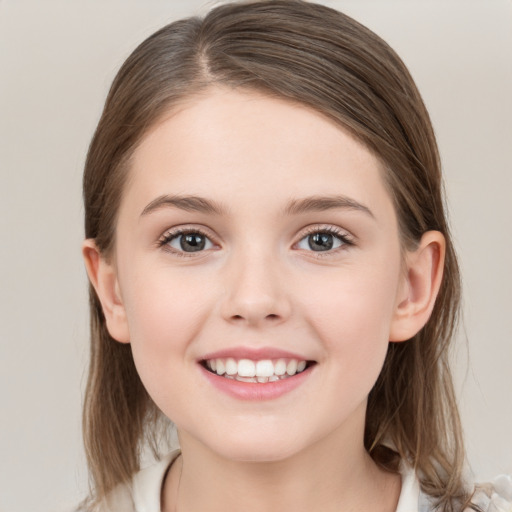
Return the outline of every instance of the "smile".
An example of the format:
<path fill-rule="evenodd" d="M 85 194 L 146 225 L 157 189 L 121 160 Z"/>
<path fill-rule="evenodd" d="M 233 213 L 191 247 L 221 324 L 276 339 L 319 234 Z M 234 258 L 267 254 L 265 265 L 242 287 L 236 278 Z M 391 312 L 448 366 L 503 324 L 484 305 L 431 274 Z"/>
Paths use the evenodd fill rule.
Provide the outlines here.
<path fill-rule="evenodd" d="M 229 358 L 218 358 L 203 360 L 203 366 L 210 372 L 223 377 L 241 382 L 265 384 L 263 383 L 275 382 L 293 377 L 295 375 L 301 373 L 313 363 L 312 361 L 300 360 L 292 358 L 266 359 L 258 360 Z"/>

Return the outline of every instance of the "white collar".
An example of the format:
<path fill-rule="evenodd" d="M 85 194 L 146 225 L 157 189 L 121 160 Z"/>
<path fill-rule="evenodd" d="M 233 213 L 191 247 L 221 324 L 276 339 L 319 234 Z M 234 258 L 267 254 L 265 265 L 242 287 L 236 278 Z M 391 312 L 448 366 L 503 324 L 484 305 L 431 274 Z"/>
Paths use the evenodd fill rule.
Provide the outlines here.
<path fill-rule="evenodd" d="M 132 482 L 133 498 L 135 512 L 161 512 L 161 493 L 164 479 L 169 468 L 172 463 L 180 454 L 180 449 L 173 451 L 159 461 L 155 464 L 138 472 L 133 478 Z"/>
<path fill-rule="evenodd" d="M 420 506 L 420 488 L 418 479 L 412 467 L 406 464 L 402 461 L 400 468 L 401 477 L 402 481 L 401 486 L 401 490 L 397 507 L 396 512 L 423 512 L 427 510 L 424 506 Z"/>

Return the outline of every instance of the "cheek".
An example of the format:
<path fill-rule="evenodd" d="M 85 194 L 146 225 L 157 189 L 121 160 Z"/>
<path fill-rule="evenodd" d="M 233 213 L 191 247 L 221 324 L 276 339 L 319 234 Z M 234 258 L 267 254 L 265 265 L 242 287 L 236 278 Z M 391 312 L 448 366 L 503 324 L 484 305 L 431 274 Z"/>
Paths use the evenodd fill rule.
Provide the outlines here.
<path fill-rule="evenodd" d="M 174 279 L 172 274 L 168 269 L 155 267 L 133 275 L 126 280 L 128 287 L 122 292 L 126 310 L 133 354 L 137 369 L 150 394 L 152 385 L 162 379 L 168 380 L 170 368 L 180 368 L 174 363 L 191 361 L 190 346 L 199 334 L 208 310 L 207 304 L 212 303 L 202 281 L 195 284 L 194 280 Z M 201 294 L 199 292 L 197 285 L 201 286 Z"/>
<path fill-rule="evenodd" d="M 394 313 L 399 272 L 399 268 L 392 269 L 377 265 L 367 267 L 344 269 L 337 278 L 333 277 L 329 282 L 324 281 L 322 290 L 311 287 L 307 303 L 304 308 L 309 323 L 316 331 L 316 336 L 322 340 L 326 361 L 332 363 L 332 371 L 342 376 L 345 381 L 350 381 L 350 385 L 371 389 L 380 372 L 388 348 L 390 328 Z"/>

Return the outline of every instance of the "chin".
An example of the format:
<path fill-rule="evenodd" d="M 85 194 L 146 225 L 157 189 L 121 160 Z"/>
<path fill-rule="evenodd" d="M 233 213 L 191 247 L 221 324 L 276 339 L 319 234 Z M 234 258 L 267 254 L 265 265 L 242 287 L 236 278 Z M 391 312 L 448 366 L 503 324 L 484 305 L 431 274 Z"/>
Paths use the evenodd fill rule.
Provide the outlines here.
<path fill-rule="evenodd" d="M 287 449 L 278 449 L 272 445 L 264 444 L 259 445 L 255 443 L 249 446 L 247 442 L 242 445 L 234 445 L 227 447 L 219 447 L 218 454 L 226 459 L 239 462 L 266 463 L 277 462 L 285 460 L 291 457 L 299 451 L 290 447 Z"/>
<path fill-rule="evenodd" d="M 293 438 L 288 431 L 279 432 L 274 431 L 266 435 L 262 431 L 257 432 L 244 430 L 227 433 L 220 439 L 215 440 L 210 444 L 210 448 L 219 456 L 225 459 L 240 462 L 247 462 L 262 463 L 283 461 L 301 452 L 305 447 L 305 443 Z"/>

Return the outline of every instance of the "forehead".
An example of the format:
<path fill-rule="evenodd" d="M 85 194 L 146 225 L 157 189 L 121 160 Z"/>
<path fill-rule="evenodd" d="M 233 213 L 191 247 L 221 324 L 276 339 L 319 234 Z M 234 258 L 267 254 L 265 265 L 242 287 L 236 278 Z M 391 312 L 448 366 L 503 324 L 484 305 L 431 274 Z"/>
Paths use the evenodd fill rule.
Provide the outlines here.
<path fill-rule="evenodd" d="M 131 158 L 130 180 L 125 195 L 139 202 L 140 207 L 163 193 L 206 195 L 215 194 L 219 201 L 231 204 L 239 202 L 262 206 L 278 200 L 314 194 L 319 195 L 338 194 L 351 195 L 361 202 L 376 202 L 370 195 L 387 195 L 382 177 L 383 171 L 379 160 L 346 130 L 322 114 L 303 105 L 251 91 L 244 91 L 215 87 L 188 99 L 167 113 L 145 136 Z"/>

